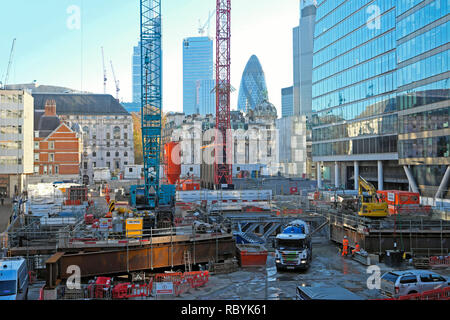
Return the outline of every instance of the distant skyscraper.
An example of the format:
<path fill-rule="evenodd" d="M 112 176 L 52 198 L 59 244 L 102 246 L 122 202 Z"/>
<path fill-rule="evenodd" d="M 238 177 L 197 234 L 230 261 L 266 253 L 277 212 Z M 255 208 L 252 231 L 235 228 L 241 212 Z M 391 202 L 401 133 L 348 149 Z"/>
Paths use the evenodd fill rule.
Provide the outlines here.
<path fill-rule="evenodd" d="M 136 45 L 133 49 L 132 66 L 132 96 L 133 94 L 132 101 L 134 103 L 139 103 L 140 105 L 141 99 L 141 70 L 140 66 L 141 56 L 141 46 L 140 41 L 137 47 Z"/>
<path fill-rule="evenodd" d="M 282 117 L 288 117 L 293 115 L 293 87 L 291 86 L 292 87 L 284 88 L 281 90 L 282 94 Z"/>
<path fill-rule="evenodd" d="M 312 107 L 312 67 L 314 46 L 313 48 L 316 13 L 316 1 L 310 0 L 301 0 L 300 7 L 300 22 L 299 26 L 293 29 L 294 69 L 294 87 L 293 91 L 294 99 L 294 109 L 293 111 L 295 115 L 307 115 L 311 113 Z"/>
<path fill-rule="evenodd" d="M 262 67 L 258 58 L 254 55 L 252 55 L 247 64 L 244 70 L 241 81 L 238 99 L 238 110 L 246 113 L 248 111 L 253 109 L 260 104 L 264 100 L 268 99 L 268 94 L 265 77 Z"/>
<path fill-rule="evenodd" d="M 213 80 L 213 71 L 214 66 L 213 57 L 213 40 L 208 37 L 192 37 L 184 39 L 183 44 L 183 112 L 187 115 L 199 113 L 199 101 L 197 101 L 197 95 L 200 90 L 207 90 L 201 88 L 202 82 L 204 80 Z"/>

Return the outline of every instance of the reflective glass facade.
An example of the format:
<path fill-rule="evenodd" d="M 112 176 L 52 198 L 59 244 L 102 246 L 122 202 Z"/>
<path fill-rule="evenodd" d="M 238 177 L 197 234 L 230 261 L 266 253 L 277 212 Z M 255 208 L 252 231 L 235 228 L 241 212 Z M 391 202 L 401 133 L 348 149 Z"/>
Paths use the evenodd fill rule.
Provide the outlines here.
<path fill-rule="evenodd" d="M 313 71 L 313 156 L 316 161 L 386 160 L 385 154 L 391 154 L 389 160 L 397 160 L 399 166 L 406 165 L 414 166 L 411 170 L 422 193 L 428 196 L 434 195 L 450 162 L 450 81 L 449 41 L 450 36 L 449 0 L 324 0 L 318 2 L 315 35 Z M 430 173 L 437 176 L 426 178 Z"/>
<path fill-rule="evenodd" d="M 294 88 L 293 87 L 289 87 L 287 88 L 283 88 L 282 91 L 282 117 L 286 117 L 293 116 L 294 114 L 293 110 L 294 98 L 293 92 Z"/>
<path fill-rule="evenodd" d="M 141 70 L 140 66 L 141 60 L 141 52 L 140 41 L 138 45 L 138 46 L 133 47 L 132 68 L 132 96 L 133 94 L 132 101 L 134 103 L 141 103 Z"/>
<path fill-rule="evenodd" d="M 184 39 L 183 44 L 183 112 L 187 115 L 200 113 L 199 104 L 197 98 L 202 80 L 213 80 L 213 68 L 214 64 L 213 59 L 213 40 L 208 37 L 194 37 L 190 38 Z"/>
<path fill-rule="evenodd" d="M 360 155 L 387 153 L 395 154 L 397 150 L 396 136 L 397 132 L 397 104 L 395 92 L 397 88 L 396 64 L 396 38 L 395 27 L 396 23 L 395 0 L 378 0 L 374 1 L 362 0 L 334 1 L 321 1 L 317 9 L 317 14 L 314 45 L 313 71 L 312 106 L 314 114 L 312 119 L 313 133 L 313 156 L 332 161 L 334 156 L 351 156 L 355 159 Z M 378 11 L 372 10 L 375 5 Z M 375 11 L 380 15 L 374 15 Z"/>
<path fill-rule="evenodd" d="M 258 58 L 254 54 L 249 60 L 244 70 L 242 77 L 239 91 L 238 102 L 238 110 L 245 113 L 253 109 L 266 99 L 268 99 L 268 94 L 265 77 L 262 67 Z"/>

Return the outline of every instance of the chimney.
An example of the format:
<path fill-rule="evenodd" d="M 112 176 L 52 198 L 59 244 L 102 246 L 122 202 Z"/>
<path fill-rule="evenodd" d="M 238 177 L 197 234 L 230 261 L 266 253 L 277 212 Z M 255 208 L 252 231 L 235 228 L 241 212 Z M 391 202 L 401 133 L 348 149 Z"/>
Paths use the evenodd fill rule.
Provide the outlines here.
<path fill-rule="evenodd" d="M 45 111 L 44 116 L 56 116 L 56 104 L 55 100 L 47 100 L 45 106 Z"/>

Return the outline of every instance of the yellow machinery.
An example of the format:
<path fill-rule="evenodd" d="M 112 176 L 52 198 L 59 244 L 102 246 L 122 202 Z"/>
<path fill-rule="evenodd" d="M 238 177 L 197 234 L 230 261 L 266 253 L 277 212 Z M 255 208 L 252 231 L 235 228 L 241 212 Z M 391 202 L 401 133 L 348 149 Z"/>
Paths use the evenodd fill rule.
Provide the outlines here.
<path fill-rule="evenodd" d="M 370 183 L 360 176 L 359 179 L 359 208 L 358 215 L 366 217 L 379 218 L 388 216 L 388 204 L 385 202 L 379 202 L 376 188 Z M 363 194 L 364 190 L 368 192 L 369 196 L 366 196 Z"/>

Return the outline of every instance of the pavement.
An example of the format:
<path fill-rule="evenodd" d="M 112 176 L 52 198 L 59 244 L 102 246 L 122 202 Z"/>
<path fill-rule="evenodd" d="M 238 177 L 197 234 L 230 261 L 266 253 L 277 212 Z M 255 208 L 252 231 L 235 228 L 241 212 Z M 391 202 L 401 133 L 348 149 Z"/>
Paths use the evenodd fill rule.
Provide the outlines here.
<path fill-rule="evenodd" d="M 5 231 L 9 223 L 9 220 L 12 214 L 12 206 L 11 199 L 5 199 L 3 207 L 0 203 L 0 233 L 4 232 Z"/>

